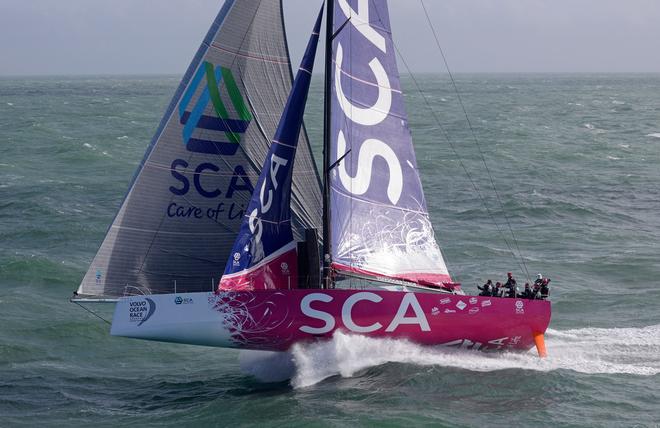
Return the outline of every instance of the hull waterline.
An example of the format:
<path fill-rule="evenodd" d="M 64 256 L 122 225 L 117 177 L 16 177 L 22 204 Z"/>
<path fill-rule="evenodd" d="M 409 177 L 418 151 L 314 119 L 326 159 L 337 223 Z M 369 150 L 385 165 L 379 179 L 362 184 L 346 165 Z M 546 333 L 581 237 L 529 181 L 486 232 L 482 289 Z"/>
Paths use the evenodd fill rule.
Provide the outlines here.
<path fill-rule="evenodd" d="M 121 298 L 116 305 L 111 334 L 117 336 L 178 343 L 257 350 L 284 351 L 297 343 L 328 339 L 337 331 L 377 338 L 402 339 L 424 345 L 446 345 L 478 350 L 529 350 L 546 330 L 550 322 L 551 310 L 549 301 L 374 290 L 275 290 L 235 292 L 167 294 Z"/>

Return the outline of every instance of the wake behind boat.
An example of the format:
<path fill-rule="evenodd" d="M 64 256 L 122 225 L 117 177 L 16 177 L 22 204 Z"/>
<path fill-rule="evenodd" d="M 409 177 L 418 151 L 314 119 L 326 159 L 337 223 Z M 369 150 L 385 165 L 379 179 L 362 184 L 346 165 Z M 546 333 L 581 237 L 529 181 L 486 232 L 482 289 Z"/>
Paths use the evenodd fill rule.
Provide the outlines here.
<path fill-rule="evenodd" d="M 427 345 L 452 345 L 477 350 L 529 349 L 535 345 L 544 356 L 543 334 L 551 321 L 549 301 L 466 296 L 450 276 L 434 234 L 420 180 L 399 81 L 386 0 L 330 0 L 327 5 L 323 187 L 320 182 L 303 125 L 303 116 L 321 24 L 321 12 L 292 85 L 280 2 L 226 1 L 180 84 L 117 215 L 74 300 L 118 299 L 111 331 L 112 335 L 191 344 L 284 351 L 297 342 L 330 338 L 335 331 L 408 340 Z"/>

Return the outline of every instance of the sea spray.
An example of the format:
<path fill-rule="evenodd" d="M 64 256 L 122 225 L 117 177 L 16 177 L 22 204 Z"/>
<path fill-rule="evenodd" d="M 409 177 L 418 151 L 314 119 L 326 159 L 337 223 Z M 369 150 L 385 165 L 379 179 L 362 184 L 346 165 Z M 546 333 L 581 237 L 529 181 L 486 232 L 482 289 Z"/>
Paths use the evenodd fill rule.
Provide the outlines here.
<path fill-rule="evenodd" d="M 533 350 L 525 353 L 492 352 L 488 353 L 438 346 L 432 347 L 416 345 L 403 340 L 379 339 L 337 332 L 330 341 L 294 345 L 290 353 L 272 353 L 247 351 L 241 352 L 241 366 L 243 371 L 264 382 L 282 381 L 291 378 L 291 385 L 297 388 L 313 385 L 332 376 L 352 377 L 366 369 L 388 363 L 395 363 L 456 368 L 479 372 L 512 369 L 547 371 L 564 369 L 587 374 L 627 374 L 648 376 L 660 373 L 660 324 L 641 328 L 585 328 L 560 331 L 549 328 L 547 335 L 548 358 L 540 360 Z"/>

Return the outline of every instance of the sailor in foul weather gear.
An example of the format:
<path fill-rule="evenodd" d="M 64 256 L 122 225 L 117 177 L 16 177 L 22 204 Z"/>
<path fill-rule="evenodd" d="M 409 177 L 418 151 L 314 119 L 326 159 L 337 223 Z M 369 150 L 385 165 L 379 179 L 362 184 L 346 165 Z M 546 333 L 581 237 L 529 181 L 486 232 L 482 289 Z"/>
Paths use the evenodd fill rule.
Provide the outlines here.
<path fill-rule="evenodd" d="M 503 290 L 500 282 L 496 282 L 495 286 L 492 292 L 492 296 L 495 297 L 502 297 Z"/>
<path fill-rule="evenodd" d="M 488 279 L 486 283 L 482 286 L 478 286 L 477 288 L 481 291 L 478 296 L 492 296 L 492 289 L 493 285 L 492 284 L 492 280 Z"/>
<path fill-rule="evenodd" d="M 550 279 L 546 278 L 544 279 L 540 289 L 540 298 L 543 299 L 547 299 L 549 296 L 549 285 Z"/>
<path fill-rule="evenodd" d="M 543 279 L 542 274 L 538 273 L 535 281 L 534 284 L 535 288 L 538 285 L 540 287 L 543 281 Z"/>
<path fill-rule="evenodd" d="M 506 290 L 505 297 L 515 298 L 517 293 L 517 290 L 516 281 L 513 277 L 511 272 L 507 272 L 507 282 L 503 285 Z"/>
<path fill-rule="evenodd" d="M 526 299 L 532 299 L 533 297 L 533 293 L 528 282 L 526 282 L 524 287 L 524 291 L 522 293 L 518 294 L 518 297 Z"/>
<path fill-rule="evenodd" d="M 532 291 L 532 299 L 536 299 L 540 298 L 540 295 L 541 283 L 535 282 Z"/>

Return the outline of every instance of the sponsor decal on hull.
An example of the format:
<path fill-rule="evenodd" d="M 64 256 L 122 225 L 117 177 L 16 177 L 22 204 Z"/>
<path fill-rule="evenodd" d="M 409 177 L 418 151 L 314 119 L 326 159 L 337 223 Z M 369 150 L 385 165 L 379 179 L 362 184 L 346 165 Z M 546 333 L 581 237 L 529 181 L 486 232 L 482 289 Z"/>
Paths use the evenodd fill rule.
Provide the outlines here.
<path fill-rule="evenodd" d="M 137 323 L 138 328 L 140 326 L 150 319 L 154 313 L 156 309 L 156 304 L 152 299 L 147 297 L 139 300 L 134 300 L 129 303 L 128 311 L 129 321 L 133 323 Z"/>
<path fill-rule="evenodd" d="M 176 296 L 174 300 L 174 301 L 176 305 L 187 304 L 193 304 L 193 299 L 189 297 L 186 297 Z"/>

